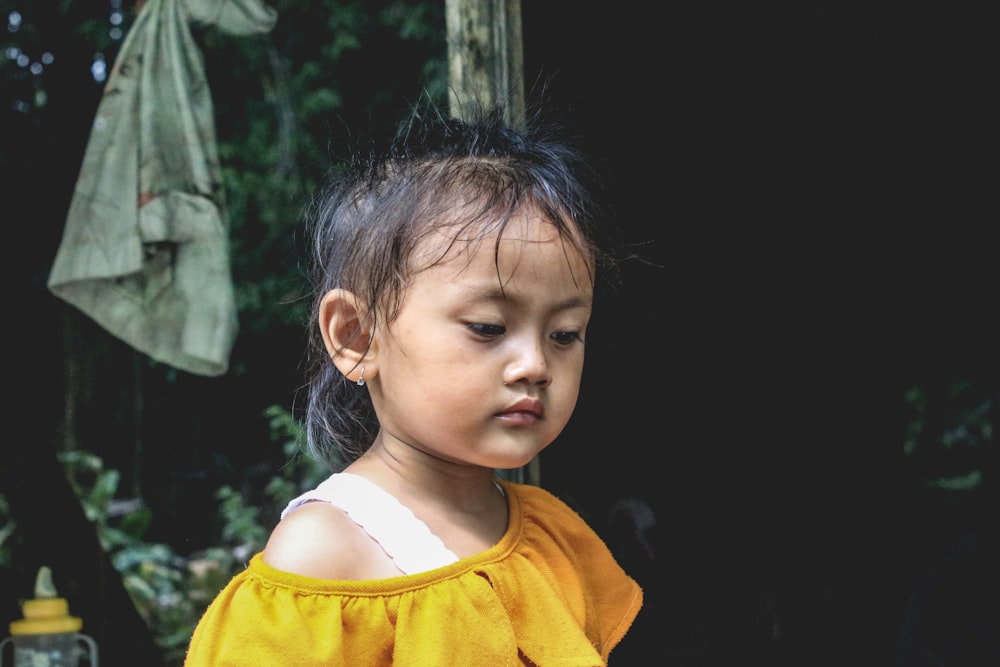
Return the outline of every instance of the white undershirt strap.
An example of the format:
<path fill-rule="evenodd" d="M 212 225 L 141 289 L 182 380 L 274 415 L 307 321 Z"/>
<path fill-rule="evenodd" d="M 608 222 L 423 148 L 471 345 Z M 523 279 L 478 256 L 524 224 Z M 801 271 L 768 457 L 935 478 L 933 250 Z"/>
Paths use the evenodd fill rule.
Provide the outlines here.
<path fill-rule="evenodd" d="M 306 502 L 313 501 L 328 502 L 344 512 L 374 540 L 378 543 L 404 574 L 413 574 L 438 568 L 457 561 L 458 557 L 419 519 L 393 496 L 375 484 L 360 476 L 348 473 L 337 473 L 332 475 L 315 489 L 305 493 L 289 502 L 281 514 L 282 518 L 291 510 Z"/>

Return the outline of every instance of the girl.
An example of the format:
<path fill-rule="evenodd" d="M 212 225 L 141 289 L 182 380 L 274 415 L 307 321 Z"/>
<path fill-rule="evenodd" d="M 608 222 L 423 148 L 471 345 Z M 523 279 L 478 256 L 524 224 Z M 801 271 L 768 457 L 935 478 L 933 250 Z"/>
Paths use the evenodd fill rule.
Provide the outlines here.
<path fill-rule="evenodd" d="M 313 216 L 315 306 L 306 426 L 311 451 L 337 472 L 313 490 L 290 502 L 266 545 L 213 601 L 193 634 L 185 665 L 352 665 L 538 665 L 603 666 L 639 611 L 643 594 L 598 537 L 572 509 L 544 489 L 497 479 L 495 470 L 525 466 L 560 434 L 573 412 L 580 385 L 596 270 L 605 258 L 593 239 L 594 210 L 578 152 L 538 130 L 513 131 L 495 110 L 471 121 L 415 115 L 385 155 L 359 163 L 328 187 Z"/>

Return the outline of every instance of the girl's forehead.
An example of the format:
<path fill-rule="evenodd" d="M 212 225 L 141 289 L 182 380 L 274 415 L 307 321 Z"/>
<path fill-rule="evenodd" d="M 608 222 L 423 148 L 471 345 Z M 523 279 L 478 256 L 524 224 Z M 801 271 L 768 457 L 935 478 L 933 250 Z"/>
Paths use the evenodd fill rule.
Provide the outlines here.
<path fill-rule="evenodd" d="M 576 245 L 577 230 L 573 227 L 562 230 L 550 219 L 533 206 L 525 205 L 508 218 L 500 219 L 484 215 L 475 215 L 467 217 L 457 216 L 454 221 L 446 221 L 432 225 L 415 248 L 415 255 L 422 260 L 443 261 L 480 251 L 485 248 L 494 254 L 521 244 L 564 242 L 569 250 Z"/>
<path fill-rule="evenodd" d="M 513 253 L 521 251 L 527 245 L 557 242 L 561 239 L 557 229 L 550 224 L 516 224 L 512 222 L 505 227 L 496 229 L 447 227 L 439 227 L 432 230 L 417 245 L 412 256 L 411 267 L 417 271 L 446 264 L 459 267 L 470 262 L 490 260 L 500 262 Z"/>
<path fill-rule="evenodd" d="M 478 281 L 488 277 L 504 285 L 519 275 L 519 282 L 526 279 L 544 282 L 568 275 L 582 286 L 592 286 L 593 278 L 592 262 L 578 248 L 573 239 L 569 238 L 550 219 L 537 215 L 514 216 L 504 225 L 484 228 L 440 227 L 433 230 L 418 246 L 412 258 L 412 277 L 417 278 L 429 270 L 436 274 L 438 280 L 467 281 L 475 276 Z"/>

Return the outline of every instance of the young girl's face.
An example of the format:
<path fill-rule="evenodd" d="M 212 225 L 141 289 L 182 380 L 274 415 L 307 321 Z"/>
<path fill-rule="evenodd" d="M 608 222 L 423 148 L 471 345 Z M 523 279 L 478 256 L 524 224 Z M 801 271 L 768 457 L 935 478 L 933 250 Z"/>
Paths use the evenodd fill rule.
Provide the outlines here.
<path fill-rule="evenodd" d="M 548 221 L 529 208 L 510 222 L 497 248 L 495 236 L 473 241 L 458 239 L 440 262 L 436 260 L 453 241 L 446 227 L 425 240 L 418 249 L 417 270 L 409 280 L 397 319 L 375 333 L 378 374 L 369 385 L 381 428 L 381 437 L 452 462 L 502 469 L 524 465 L 556 438 L 568 421 L 577 401 L 584 359 L 584 338 L 591 311 L 593 291 L 590 266 Z"/>

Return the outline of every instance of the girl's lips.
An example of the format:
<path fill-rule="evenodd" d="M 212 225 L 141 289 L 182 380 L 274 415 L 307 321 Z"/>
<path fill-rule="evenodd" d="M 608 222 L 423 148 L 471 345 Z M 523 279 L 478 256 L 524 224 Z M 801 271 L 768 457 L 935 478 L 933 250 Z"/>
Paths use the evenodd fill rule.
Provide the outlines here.
<path fill-rule="evenodd" d="M 540 423 L 542 420 L 541 416 L 536 413 L 527 411 L 506 411 L 496 415 L 499 420 L 509 425 L 520 426 L 530 426 Z"/>
<path fill-rule="evenodd" d="M 520 420 L 538 421 L 544 417 L 544 410 L 541 401 L 536 399 L 524 398 L 501 411 L 498 416 L 505 418 L 516 418 Z"/>

